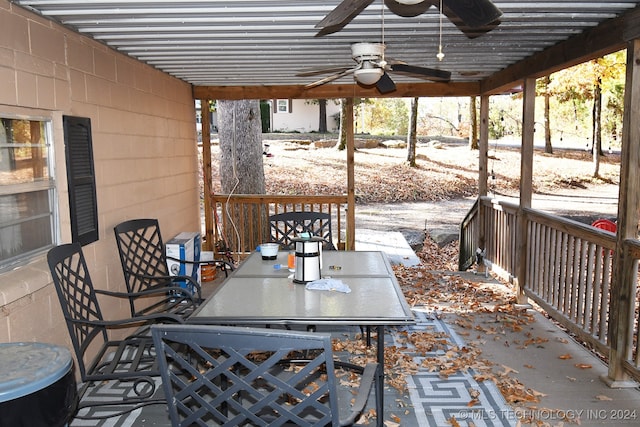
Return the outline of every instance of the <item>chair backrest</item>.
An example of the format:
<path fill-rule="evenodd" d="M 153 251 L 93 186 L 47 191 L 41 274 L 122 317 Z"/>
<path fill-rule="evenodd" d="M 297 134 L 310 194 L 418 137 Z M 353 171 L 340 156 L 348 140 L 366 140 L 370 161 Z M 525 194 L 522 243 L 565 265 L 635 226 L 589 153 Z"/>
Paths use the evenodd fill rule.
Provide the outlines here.
<path fill-rule="evenodd" d="M 335 249 L 332 238 L 331 215 L 328 213 L 304 211 L 293 211 L 272 215 L 269 217 L 271 233 L 271 240 L 278 243 L 285 248 L 293 248 L 293 240 L 301 233 L 308 233 L 312 236 L 321 237 L 328 243 L 324 244 L 324 249 Z"/>
<path fill-rule="evenodd" d="M 48 264 L 74 349 L 79 369 L 83 380 L 86 376 L 85 355 L 94 341 L 101 339 L 101 345 L 108 341 L 108 336 L 105 326 L 90 325 L 82 321 L 90 320 L 102 322 L 103 318 L 82 250 L 81 246 L 78 242 L 61 245 L 50 249 L 47 255 Z"/>
<path fill-rule="evenodd" d="M 310 426 L 315 425 L 339 425 L 339 415 L 331 340 L 328 334 L 204 325 L 165 325 L 152 325 L 152 332 L 171 420 L 173 426 L 214 425 L 255 426 L 272 422 L 276 425 Z M 291 358 L 301 355 L 308 361 L 301 369 L 290 369 Z"/>
<path fill-rule="evenodd" d="M 144 276 L 151 277 L 164 277 L 169 276 L 164 243 L 161 234 L 158 219 L 134 219 L 117 224 L 114 228 L 115 237 L 127 289 L 128 293 L 144 291 L 159 283 L 152 280 L 143 279 Z M 135 299 L 130 299 L 132 315 L 136 312 L 134 305 Z"/>

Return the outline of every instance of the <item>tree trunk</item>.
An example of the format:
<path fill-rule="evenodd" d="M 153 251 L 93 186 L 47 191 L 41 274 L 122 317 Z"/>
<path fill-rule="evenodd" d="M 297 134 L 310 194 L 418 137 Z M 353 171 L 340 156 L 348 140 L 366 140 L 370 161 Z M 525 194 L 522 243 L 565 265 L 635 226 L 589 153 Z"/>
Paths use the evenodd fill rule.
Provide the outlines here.
<path fill-rule="evenodd" d="M 407 149 L 408 147 L 407 160 L 411 167 L 416 167 L 416 156 L 417 134 L 417 127 L 418 105 L 419 97 L 414 97 L 411 102 L 410 117 L 408 133 L 407 138 Z"/>
<path fill-rule="evenodd" d="M 470 99 L 470 125 L 469 142 L 469 146 L 471 150 L 479 150 L 478 139 L 478 123 L 477 116 L 476 97 L 472 96 Z"/>
<path fill-rule="evenodd" d="M 594 88 L 593 122 L 593 141 L 592 150 L 594 171 L 593 172 L 593 177 L 599 177 L 599 169 L 600 157 L 602 154 L 602 134 L 601 130 L 602 120 L 602 96 L 600 79 L 599 78 Z"/>
<path fill-rule="evenodd" d="M 265 184 L 263 164 L 263 152 L 259 101 L 253 100 L 223 101 L 219 100 L 217 109 L 218 119 L 218 130 L 220 145 L 220 176 L 222 192 L 226 194 L 265 194 Z M 241 212 L 230 212 L 232 225 L 227 230 L 223 230 L 232 250 L 236 250 L 235 245 L 239 242 L 246 242 L 261 241 L 268 236 L 269 230 L 261 230 L 254 228 L 252 224 L 267 224 L 266 213 L 258 210 L 248 210 Z"/>
<path fill-rule="evenodd" d="M 325 99 L 318 99 L 319 111 L 319 125 L 318 132 L 321 133 L 327 133 L 327 112 L 326 108 L 327 104 L 327 100 Z"/>
<path fill-rule="evenodd" d="M 544 88 L 544 123 L 545 145 L 545 153 L 549 154 L 553 154 L 553 150 L 551 140 L 550 110 L 550 99 L 551 97 L 549 89 L 549 85 L 551 81 L 550 76 L 546 76 L 543 80 Z"/>
<path fill-rule="evenodd" d="M 347 141 L 347 131 L 344 122 L 347 115 L 346 106 L 347 104 L 346 99 L 342 99 L 341 102 L 340 120 L 339 133 L 339 137 L 337 147 L 338 150 L 345 150 Z"/>

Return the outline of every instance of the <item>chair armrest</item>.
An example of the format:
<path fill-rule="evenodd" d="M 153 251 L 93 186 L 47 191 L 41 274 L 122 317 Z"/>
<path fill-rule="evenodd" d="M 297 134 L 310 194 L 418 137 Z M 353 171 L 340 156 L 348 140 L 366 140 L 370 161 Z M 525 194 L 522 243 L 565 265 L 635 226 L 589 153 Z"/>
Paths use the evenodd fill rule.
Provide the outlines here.
<path fill-rule="evenodd" d="M 177 286 L 173 286 L 159 285 L 159 286 L 143 291 L 129 293 L 96 289 L 93 290 L 98 294 L 101 294 L 113 297 L 122 298 L 134 298 L 144 296 L 152 296 L 158 294 L 165 294 L 172 291 L 178 292 L 185 297 L 191 300 L 194 304 L 198 302 L 195 296 L 187 289 Z"/>
<path fill-rule="evenodd" d="M 205 265 L 215 265 L 221 268 L 227 266 L 231 271 L 235 270 L 234 265 L 227 261 L 218 259 L 210 260 L 203 260 L 195 261 L 185 260 L 178 258 L 167 256 L 166 257 L 167 260 L 175 261 L 186 264 Z"/>
<path fill-rule="evenodd" d="M 139 274 L 129 271 L 127 273 L 137 278 L 148 281 L 160 281 L 172 283 L 179 281 L 188 281 L 190 286 L 194 289 L 198 299 L 202 301 L 201 287 L 199 283 L 195 281 L 192 277 L 188 276 L 183 276 L 179 275 L 173 276 L 151 276 L 147 275 Z M 156 287 L 165 291 L 172 290 L 180 290 L 189 292 L 193 294 L 193 292 L 191 292 L 187 289 L 180 286 L 161 285 L 165 287 L 158 286 Z"/>
<path fill-rule="evenodd" d="M 118 327 L 135 326 L 141 324 L 145 324 L 152 323 L 156 321 L 168 321 L 178 323 L 185 323 L 184 319 L 180 316 L 168 313 L 158 313 L 154 314 L 145 315 L 132 318 L 108 320 L 99 320 L 79 319 L 65 318 L 72 323 L 84 324 L 88 325 L 109 327 L 118 326 Z"/>

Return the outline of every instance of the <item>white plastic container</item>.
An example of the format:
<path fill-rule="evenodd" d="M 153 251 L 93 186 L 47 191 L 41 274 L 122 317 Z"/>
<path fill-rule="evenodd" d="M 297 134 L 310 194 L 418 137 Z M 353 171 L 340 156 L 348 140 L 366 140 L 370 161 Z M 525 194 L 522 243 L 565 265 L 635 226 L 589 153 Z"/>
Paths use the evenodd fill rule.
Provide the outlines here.
<path fill-rule="evenodd" d="M 264 244 L 260 244 L 260 250 L 262 257 L 263 260 L 275 260 L 277 257 L 278 252 L 279 248 L 279 244 L 275 243 L 262 243 Z"/>

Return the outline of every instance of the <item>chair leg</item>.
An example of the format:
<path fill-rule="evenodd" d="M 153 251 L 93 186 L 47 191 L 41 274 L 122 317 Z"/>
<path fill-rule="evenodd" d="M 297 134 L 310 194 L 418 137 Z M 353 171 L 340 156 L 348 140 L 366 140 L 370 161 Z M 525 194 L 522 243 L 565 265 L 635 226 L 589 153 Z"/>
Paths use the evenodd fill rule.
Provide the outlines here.
<path fill-rule="evenodd" d="M 364 328 L 361 324 L 361 326 L 359 326 L 361 334 L 365 340 L 366 342 L 367 347 L 370 347 L 371 345 L 371 328 L 370 326 L 366 326 L 366 333 Z"/>

